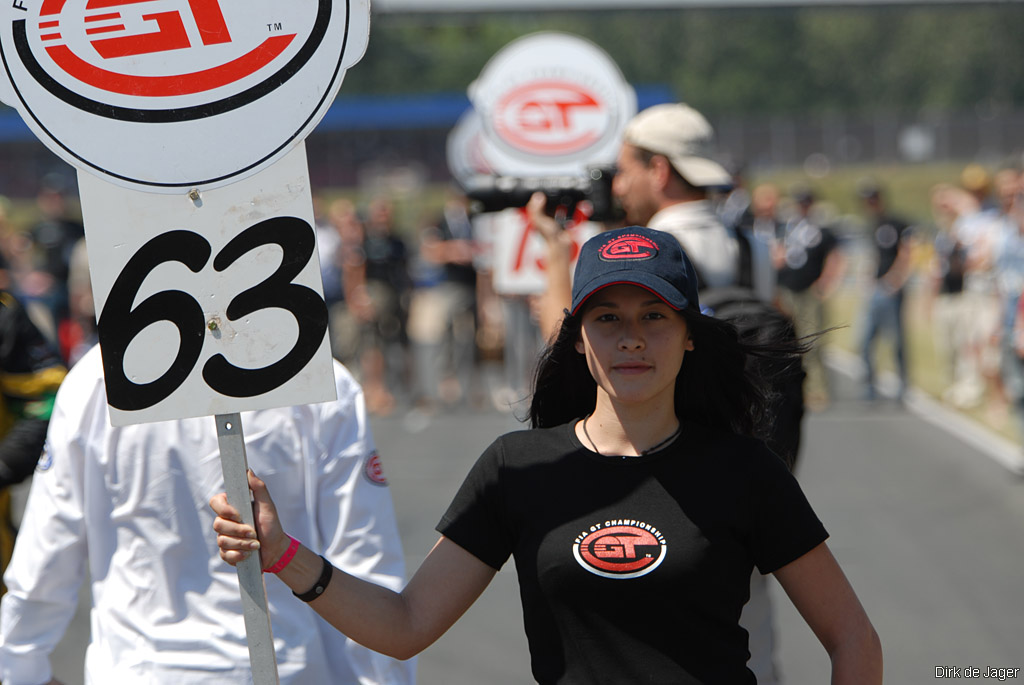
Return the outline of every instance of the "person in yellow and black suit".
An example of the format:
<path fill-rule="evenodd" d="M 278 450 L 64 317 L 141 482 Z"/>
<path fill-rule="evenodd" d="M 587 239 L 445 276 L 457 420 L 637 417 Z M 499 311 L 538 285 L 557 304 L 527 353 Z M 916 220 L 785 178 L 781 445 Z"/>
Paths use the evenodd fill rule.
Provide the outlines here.
<path fill-rule="evenodd" d="M 6 568 L 12 553 L 16 531 L 12 519 L 10 486 L 25 480 L 34 470 L 42 452 L 49 420 L 56 392 L 67 371 L 57 352 L 34 325 L 16 298 L 7 291 L 0 290 L 0 575 Z M 0 581 L 0 595 L 7 590 Z"/>

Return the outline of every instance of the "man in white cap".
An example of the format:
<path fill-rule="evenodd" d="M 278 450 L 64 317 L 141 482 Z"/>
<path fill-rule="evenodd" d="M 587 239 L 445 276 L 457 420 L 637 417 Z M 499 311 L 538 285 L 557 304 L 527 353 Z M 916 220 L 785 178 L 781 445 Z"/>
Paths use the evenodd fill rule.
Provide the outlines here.
<path fill-rule="evenodd" d="M 627 224 L 640 225 L 669 232 L 677 238 L 696 266 L 704 287 L 733 286 L 737 281 L 738 248 L 736 241 L 719 219 L 708 199 L 709 189 L 731 186 L 732 178 L 728 171 L 712 159 L 714 131 L 703 115 L 685 104 L 663 104 L 651 107 L 637 114 L 627 126 L 617 162 L 618 169 L 613 182 L 613 191 L 625 211 Z"/>
<path fill-rule="evenodd" d="M 705 117 L 691 107 L 678 103 L 656 105 L 637 114 L 626 127 L 613 182 L 613 192 L 625 211 L 627 225 L 640 225 L 668 232 L 677 238 L 695 266 L 702 289 L 733 286 L 739 283 L 740 248 L 736 238 L 721 222 L 708 199 L 709 190 L 731 186 L 731 174 L 713 158 L 714 131 Z M 739 621 L 750 635 L 749 647 L 751 655 L 748 665 L 761 685 L 778 685 L 780 681 L 774 661 L 773 614 L 765 579 L 755 570 L 751 583 L 751 596 Z M 759 298 L 768 302 L 773 294 L 769 292 L 757 292 Z"/>

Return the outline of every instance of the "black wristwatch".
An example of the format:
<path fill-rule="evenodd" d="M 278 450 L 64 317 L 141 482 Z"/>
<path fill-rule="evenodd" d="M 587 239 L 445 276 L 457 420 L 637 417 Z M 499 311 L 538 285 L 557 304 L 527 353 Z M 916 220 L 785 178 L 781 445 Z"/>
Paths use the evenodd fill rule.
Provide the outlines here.
<path fill-rule="evenodd" d="M 333 571 L 333 565 L 322 556 L 320 557 L 323 563 L 321 574 L 319 578 L 312 588 L 306 592 L 301 594 L 294 592 L 292 593 L 301 600 L 308 603 L 322 595 L 329 583 L 331 579 Z"/>

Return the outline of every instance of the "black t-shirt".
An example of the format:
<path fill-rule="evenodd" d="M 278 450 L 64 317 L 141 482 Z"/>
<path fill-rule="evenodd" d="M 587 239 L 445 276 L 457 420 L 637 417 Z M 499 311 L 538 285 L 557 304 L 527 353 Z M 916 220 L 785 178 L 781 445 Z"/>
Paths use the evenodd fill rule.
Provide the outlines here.
<path fill-rule="evenodd" d="M 56 393 L 66 371 L 59 355 L 32 322 L 19 302 L 8 291 L 0 290 L 0 439 L 0 488 L 20 482 L 32 474 L 41 453 Z M 0 565 L 5 566 L 7 559 L 2 559 Z"/>
<path fill-rule="evenodd" d="M 451 211 L 445 211 L 439 224 L 442 241 L 460 240 L 469 241 L 473 240 L 472 225 L 468 216 L 465 212 Z M 475 286 L 477 278 L 476 268 L 471 264 L 447 263 L 444 266 L 445 281 L 471 286 Z"/>
<path fill-rule="evenodd" d="M 954 237 L 942 231 L 935 239 L 935 251 L 940 279 L 939 284 L 939 292 L 945 294 L 953 294 L 962 292 L 966 257 L 966 251 L 963 245 Z"/>
<path fill-rule="evenodd" d="M 79 239 L 84 238 L 84 227 L 76 221 L 58 218 L 41 221 L 30 229 L 31 238 L 40 250 L 39 258 L 41 262 L 38 266 L 41 270 L 54 276 L 60 284 L 66 283 L 68 276 L 68 267 L 72 250 Z"/>
<path fill-rule="evenodd" d="M 749 595 L 749 578 L 755 564 L 762 573 L 773 572 L 819 545 L 828 535 L 783 462 L 758 442 L 685 424 L 680 438 L 664 450 L 642 457 L 604 457 L 582 447 L 571 425 L 514 433 L 498 438 L 477 461 L 437 528 L 441 533 L 496 570 L 514 554 L 535 680 L 541 684 L 650 683 L 754 683 L 754 676 L 747 668 L 747 635 L 737 622 Z"/>
<path fill-rule="evenodd" d="M 802 220 L 794 226 L 786 228 L 784 232 L 785 264 L 778 272 L 777 277 L 778 285 L 794 292 L 802 292 L 807 289 L 821 276 L 827 256 L 838 247 L 839 242 L 834 232 L 829 228 L 819 226 L 807 220 Z"/>
<path fill-rule="evenodd" d="M 910 226 L 899 218 L 888 216 L 880 217 L 875 223 L 872 232 L 873 241 L 877 255 L 877 263 L 876 279 L 885 276 L 895 263 L 899 250 L 901 242 L 909 236 Z"/>
<path fill-rule="evenodd" d="M 408 278 L 407 267 L 407 253 L 405 243 L 399 238 L 389 235 L 368 235 L 364 241 L 363 247 L 365 255 L 365 280 L 382 283 L 390 286 L 397 291 L 402 291 L 406 287 Z"/>

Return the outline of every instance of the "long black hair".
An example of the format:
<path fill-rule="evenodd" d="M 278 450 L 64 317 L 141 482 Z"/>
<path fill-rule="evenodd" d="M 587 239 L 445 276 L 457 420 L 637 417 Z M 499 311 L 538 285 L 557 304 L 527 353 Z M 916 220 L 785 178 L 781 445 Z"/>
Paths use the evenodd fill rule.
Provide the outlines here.
<path fill-rule="evenodd" d="M 708 316 L 691 307 L 680 312 L 687 324 L 695 349 L 686 353 L 676 381 L 674 398 L 675 412 L 679 419 L 718 429 L 766 440 L 770 438 L 779 379 L 795 373 L 802 379 L 801 358 L 817 338 L 797 339 L 788 332 L 741 337 L 736 327 L 727 321 Z M 529 415 L 531 426 L 537 428 L 555 426 L 581 418 L 591 413 L 596 406 L 597 386 L 584 357 L 574 348 L 581 334 L 582 316 L 567 313 L 556 336 L 541 356 L 537 369 Z"/>

